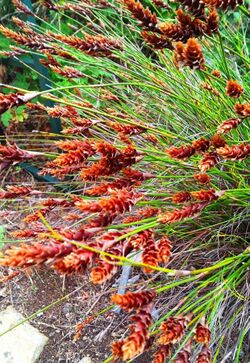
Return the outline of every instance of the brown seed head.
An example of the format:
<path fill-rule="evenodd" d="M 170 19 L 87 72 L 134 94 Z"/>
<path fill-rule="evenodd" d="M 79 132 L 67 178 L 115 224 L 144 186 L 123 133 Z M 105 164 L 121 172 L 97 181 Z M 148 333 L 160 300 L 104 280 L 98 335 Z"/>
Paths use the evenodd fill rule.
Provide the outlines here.
<path fill-rule="evenodd" d="M 244 91 L 243 87 L 242 86 L 237 83 L 239 82 L 232 80 L 227 81 L 226 92 L 229 97 L 238 98 L 239 98 Z"/>

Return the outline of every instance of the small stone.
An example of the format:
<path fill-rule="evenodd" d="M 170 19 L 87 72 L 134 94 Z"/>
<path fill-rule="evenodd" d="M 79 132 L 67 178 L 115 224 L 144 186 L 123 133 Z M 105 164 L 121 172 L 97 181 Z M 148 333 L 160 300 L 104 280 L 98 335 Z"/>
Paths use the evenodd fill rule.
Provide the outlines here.
<path fill-rule="evenodd" d="M 0 291 L 0 298 L 3 298 L 7 296 L 7 288 L 5 287 L 3 288 L 1 288 Z"/>
<path fill-rule="evenodd" d="M 87 357 L 83 357 L 78 363 L 92 363 L 91 358 L 86 356 Z"/>
<path fill-rule="evenodd" d="M 10 305 L 6 310 L 0 312 L 0 335 L 5 332 L 7 332 L 4 335 L 0 336 L 0 363 L 35 363 L 40 355 L 44 347 L 47 342 L 48 338 L 41 333 L 27 322 L 25 322 L 16 327 L 11 330 L 10 329 L 25 319 L 25 317 L 18 312 Z"/>

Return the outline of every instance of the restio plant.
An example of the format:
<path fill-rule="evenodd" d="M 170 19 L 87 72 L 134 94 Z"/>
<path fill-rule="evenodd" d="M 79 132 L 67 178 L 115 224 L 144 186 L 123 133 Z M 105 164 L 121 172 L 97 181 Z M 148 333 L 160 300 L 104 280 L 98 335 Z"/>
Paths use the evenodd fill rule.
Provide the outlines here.
<path fill-rule="evenodd" d="M 27 226 L 10 232 L 11 245 L 2 251 L 0 265 L 23 269 L 36 265 L 44 265 L 63 274 L 88 273 L 93 284 L 103 284 L 112 278 L 118 280 L 122 266 L 131 265 L 141 269 L 141 284 L 127 286 L 125 295 L 113 293 L 110 300 L 128 313 L 134 312 L 128 335 L 113 343 L 108 361 L 130 361 L 147 350 L 152 351 L 152 363 L 174 362 L 178 363 L 247 362 L 250 356 L 246 348 L 250 324 L 250 306 L 249 275 L 250 259 L 249 236 L 250 197 L 249 180 L 249 118 L 250 114 L 249 55 L 247 44 L 249 17 L 247 6 L 241 0 L 165 1 L 139 1 L 135 0 L 54 2 L 40 0 L 34 13 L 18 0 L 13 0 L 17 10 L 13 21 L 17 28 L 0 26 L 1 33 L 15 44 L 1 55 L 21 58 L 25 54 L 36 55 L 54 78 L 50 90 L 22 89 L 5 84 L 0 98 L 0 112 L 23 105 L 33 112 L 43 112 L 62 121 L 63 129 L 61 135 L 48 134 L 35 150 L 27 148 L 24 142 L 0 145 L 1 169 L 27 161 L 40 168 L 40 173 L 58 178 L 54 191 L 21 185 L 9 186 L 0 192 L 5 207 L 1 213 L 5 217 L 22 197 L 28 214 L 22 219 Z M 55 107 L 44 106 L 43 100 L 54 100 Z M 155 306 L 159 316 L 154 320 L 151 314 Z M 36 25 L 26 20 L 27 16 L 36 18 Z M 82 332 L 78 325 L 78 338 Z"/>

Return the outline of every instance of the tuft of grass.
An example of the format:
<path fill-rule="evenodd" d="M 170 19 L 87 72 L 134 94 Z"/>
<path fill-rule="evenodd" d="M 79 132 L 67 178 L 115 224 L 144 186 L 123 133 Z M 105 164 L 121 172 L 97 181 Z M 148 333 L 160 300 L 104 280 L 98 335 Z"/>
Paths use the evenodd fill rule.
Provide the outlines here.
<path fill-rule="evenodd" d="M 195 49 L 205 60 L 205 67 L 199 63 L 199 69 L 193 69 L 192 63 L 185 44 L 183 54 L 184 62 L 177 67 L 172 58 L 178 44 L 169 38 L 175 49 L 157 49 L 146 43 L 141 33 L 139 2 L 127 1 L 120 2 L 112 1 L 102 7 L 97 1 L 91 6 L 83 4 L 84 12 L 79 7 L 81 2 L 64 2 L 53 10 L 43 9 L 51 21 L 36 12 L 37 24 L 27 24 L 26 37 L 29 31 L 34 38 L 15 38 L 28 54 L 38 56 L 49 69 L 51 86 L 49 90 L 38 90 L 28 108 L 34 112 L 47 112 L 49 116 L 60 117 L 64 128 L 60 142 L 54 143 L 55 134 L 38 134 L 35 150 L 40 153 L 25 153 L 27 144 L 22 135 L 16 135 L 15 141 L 21 148 L 18 152 L 0 151 L 10 165 L 32 156 L 32 161 L 44 174 L 49 173 L 61 180 L 54 184 L 58 192 L 41 189 L 39 198 L 34 195 L 12 195 L 7 211 L 14 209 L 20 214 L 19 197 L 26 206 L 26 236 L 27 244 L 6 250 L 0 264 L 15 267 L 24 267 L 44 263 L 63 273 L 81 272 L 90 269 L 92 282 L 103 283 L 111 278 L 119 278 L 120 267 L 128 264 L 142 269 L 142 289 L 156 289 L 157 297 L 154 303 L 161 317 L 146 332 L 153 337 L 159 335 L 161 323 L 171 317 L 189 317 L 185 334 L 173 350 L 171 360 L 175 359 L 193 335 L 198 323 L 205 319 L 212 333 L 210 345 L 214 362 L 220 362 L 229 357 L 239 363 L 241 355 L 248 357 L 243 347 L 249 330 L 249 196 L 249 120 L 247 115 L 237 115 L 235 104 L 249 105 L 249 50 L 247 44 L 249 20 L 242 5 L 234 11 L 220 12 L 219 32 L 199 37 L 200 46 Z M 24 89 L 9 85 L 2 86 L 20 92 L 1 97 L 8 107 L 17 106 L 31 96 L 32 89 Z M 222 122 L 232 118 L 242 118 L 237 126 L 221 137 L 219 147 L 213 144 L 213 138 Z M 210 185 L 200 185 L 194 175 L 199 173 L 209 152 L 216 156 L 207 171 L 210 178 Z M 171 240 L 172 247 L 170 262 L 163 264 L 159 254 L 160 239 L 166 236 Z M 150 9 L 155 10 L 160 22 L 176 23 L 175 7 L 168 11 L 156 7 L 150 2 Z M 238 99 L 229 96 L 227 90 L 228 80 L 235 80 L 244 90 Z M 180 205 L 174 203 L 173 195 L 186 191 L 191 199 L 184 200 Z M 195 141 L 206 138 L 210 148 L 194 150 Z M 143 276 L 149 270 L 160 273 L 158 279 Z M 51 108 L 41 105 L 46 99 L 56 102 L 56 107 Z M 193 344 L 191 359 L 196 359 L 199 352 L 198 346 Z M 15 50 L 14 56 L 21 64 L 25 64 L 22 54 Z M 33 74 L 44 77 L 37 69 L 27 66 Z M 135 169 L 138 174 L 126 177 L 129 168 Z M 144 31 L 157 32 L 145 22 Z M 152 215 L 144 210 L 148 207 L 158 209 Z M 2 28 L 3 34 L 14 40 L 13 35 Z M 146 347 L 137 351 L 128 355 L 132 359 Z M 56 51 L 51 60 L 48 52 Z M 96 191 L 101 187 L 105 189 L 103 194 Z M 128 7 L 128 3 L 134 3 L 135 8 Z M 213 75 L 216 69 L 221 77 Z M 136 238 L 138 249 L 132 243 Z M 229 149 L 223 151 L 224 143 Z M 143 173 L 151 173 L 147 178 Z"/>

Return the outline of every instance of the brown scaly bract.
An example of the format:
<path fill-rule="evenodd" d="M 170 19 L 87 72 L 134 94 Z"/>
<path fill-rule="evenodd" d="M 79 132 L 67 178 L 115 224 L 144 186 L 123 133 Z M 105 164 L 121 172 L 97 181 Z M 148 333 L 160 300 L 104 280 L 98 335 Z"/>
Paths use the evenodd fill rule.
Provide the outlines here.
<path fill-rule="evenodd" d="M 238 82 L 233 80 L 229 80 L 227 83 L 226 88 L 226 92 L 229 97 L 238 98 L 239 98 L 244 91 L 243 87 L 242 86 L 238 84 Z"/>
<path fill-rule="evenodd" d="M 142 133 L 146 131 L 146 129 L 142 127 L 138 126 L 130 125 L 125 125 L 117 122 L 113 122 L 109 121 L 107 122 L 108 126 L 109 126 L 116 131 L 127 135 L 137 135 Z"/>
<path fill-rule="evenodd" d="M 86 268 L 92 261 L 95 256 L 95 253 L 81 248 L 77 249 L 74 249 L 74 251 L 70 253 L 66 256 L 65 257 L 55 261 L 56 262 L 52 265 L 53 269 L 62 274 L 82 273 Z M 94 247 L 93 244 L 89 244 L 90 247 Z"/>
<path fill-rule="evenodd" d="M 236 128 L 242 123 L 242 119 L 238 118 L 232 118 L 227 120 L 226 120 L 219 125 L 217 129 L 217 133 L 220 134 L 222 134 L 230 131 L 234 128 Z"/>
<path fill-rule="evenodd" d="M 51 117 L 59 118 L 60 117 L 68 118 L 72 119 L 71 118 L 79 116 L 78 112 L 74 107 L 65 105 L 67 106 L 55 106 L 52 108 L 45 108 L 48 113 Z"/>
<path fill-rule="evenodd" d="M 161 332 L 160 336 L 157 341 L 159 344 L 163 344 L 165 345 L 171 343 L 173 344 L 177 342 L 183 337 L 185 330 L 187 326 L 187 319 L 181 316 L 177 317 L 169 317 L 166 321 L 161 324 L 160 328 Z"/>
<path fill-rule="evenodd" d="M 89 129 L 88 127 L 84 126 L 80 126 L 76 127 L 69 127 L 63 130 L 62 133 L 66 135 L 85 135 L 87 137 L 93 137 L 93 135 Z"/>
<path fill-rule="evenodd" d="M 95 284 L 99 284 L 103 283 L 108 280 L 117 272 L 118 268 L 117 264 L 115 262 L 118 260 L 110 256 L 105 256 L 105 260 L 101 258 L 98 259 L 97 264 L 91 271 L 90 275 L 91 281 Z M 122 242 L 116 242 L 116 238 L 121 236 L 124 233 L 115 231 L 110 231 L 100 237 L 97 241 L 97 247 L 105 251 L 110 254 L 117 256 L 126 256 L 130 249 Z"/>
<path fill-rule="evenodd" d="M 141 185 L 141 181 L 149 179 L 153 177 L 153 175 L 134 170 L 130 168 L 124 168 L 122 171 L 125 176 L 124 178 L 117 179 L 116 181 L 112 182 L 103 183 L 98 186 L 92 188 L 85 191 L 85 195 L 100 196 L 108 193 L 112 190 L 116 189 L 129 188 L 133 186 L 136 186 Z"/>
<path fill-rule="evenodd" d="M 144 8 L 140 1 L 132 0 L 122 0 L 122 1 L 126 6 L 136 20 L 137 19 L 140 23 L 140 25 L 149 30 L 154 30 L 157 24 L 157 18 L 155 13 L 152 14 L 151 12 L 148 8 Z"/>
<path fill-rule="evenodd" d="M 79 171 L 84 165 L 89 156 L 95 155 L 95 150 L 92 143 L 87 140 L 83 141 L 77 140 L 67 140 L 65 141 L 60 141 L 55 144 L 62 150 L 66 151 L 66 153 L 62 153 L 56 158 L 54 160 L 47 163 L 40 173 L 41 174 L 51 174 L 63 179 L 67 175 L 71 173 L 75 173 Z"/>
<path fill-rule="evenodd" d="M 113 182 L 111 182 L 103 183 L 97 186 L 90 189 L 86 190 L 84 194 L 86 195 L 93 196 L 99 196 L 104 195 L 110 193 L 110 191 L 116 189 L 129 188 L 132 186 L 136 185 L 140 185 L 141 183 L 131 179 L 125 178 L 120 178 Z"/>
<path fill-rule="evenodd" d="M 144 306 L 150 304 L 156 297 L 156 292 L 153 290 L 145 290 L 141 292 L 131 292 L 129 291 L 124 294 L 117 294 L 113 295 L 111 299 L 113 303 L 117 304 L 118 305 L 124 310 L 128 312 L 135 310 L 140 309 Z"/>
<path fill-rule="evenodd" d="M 90 275 L 90 279 L 92 283 L 97 284 L 101 284 L 108 280 L 117 272 L 118 268 L 118 267 L 116 264 L 112 263 L 113 264 L 103 261 L 104 260 L 100 260 L 97 266 L 92 269 Z M 117 256 L 119 256 L 118 252 L 114 254 Z"/>
<path fill-rule="evenodd" d="M 146 207 L 148 208 L 144 208 L 137 211 L 137 214 L 143 217 L 144 218 L 149 218 L 158 214 L 159 210 L 159 208 L 151 207 Z"/>
<path fill-rule="evenodd" d="M 250 144 L 241 144 L 237 145 L 234 145 L 230 147 L 231 146 L 227 145 L 218 149 L 217 148 L 217 153 L 225 159 L 228 159 L 233 161 L 242 160 L 250 155 Z"/>
<path fill-rule="evenodd" d="M 104 147 L 97 149 L 103 156 L 98 162 L 94 163 L 90 166 L 82 170 L 81 177 L 86 180 L 92 180 L 98 177 L 103 176 L 108 176 L 116 173 L 122 169 L 133 164 L 142 159 L 142 154 L 131 146 L 128 147 L 121 150 L 116 149 L 112 145 L 109 147 Z"/>
<path fill-rule="evenodd" d="M 137 180 L 141 181 L 150 179 L 154 177 L 153 174 L 146 172 L 148 173 L 144 173 L 140 171 L 132 169 L 133 168 L 123 168 L 122 171 L 123 173 L 128 179 Z"/>

